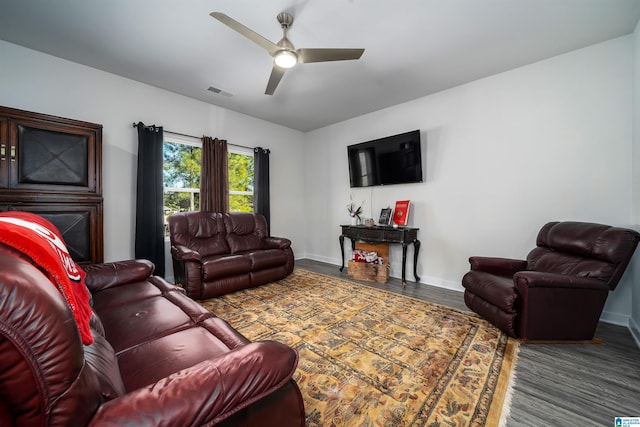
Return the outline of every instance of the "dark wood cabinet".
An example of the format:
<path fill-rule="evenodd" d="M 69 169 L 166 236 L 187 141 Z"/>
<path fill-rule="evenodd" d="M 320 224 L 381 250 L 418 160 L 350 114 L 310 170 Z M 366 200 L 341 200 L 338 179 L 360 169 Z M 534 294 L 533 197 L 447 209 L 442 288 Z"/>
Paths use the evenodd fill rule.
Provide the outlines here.
<path fill-rule="evenodd" d="M 52 222 L 62 233 L 71 255 L 80 264 L 103 262 L 103 204 L 101 176 L 102 125 L 4 107 L 0 107 L 0 211 L 17 210 L 38 213 Z"/>
<path fill-rule="evenodd" d="M 12 146 L 9 140 L 8 125 L 8 118 L 0 116 L 0 188 L 4 188 L 8 187 L 9 183 L 10 164 L 12 155 L 11 154 Z M 13 155 L 15 162 L 15 152 Z"/>

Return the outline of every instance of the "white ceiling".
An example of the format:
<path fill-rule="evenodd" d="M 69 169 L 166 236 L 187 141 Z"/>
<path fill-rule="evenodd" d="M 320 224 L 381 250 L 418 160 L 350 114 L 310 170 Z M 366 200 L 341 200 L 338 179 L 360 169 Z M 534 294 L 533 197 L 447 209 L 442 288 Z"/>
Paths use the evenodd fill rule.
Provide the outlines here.
<path fill-rule="evenodd" d="M 0 39 L 302 131 L 315 129 L 573 50 L 631 33 L 640 18 L 640 0 L 404 0 L 398 1 L 324 0 L 0 0 Z M 366 48 L 362 58 L 356 61 L 303 64 L 288 70 L 273 96 L 264 95 L 273 60 L 265 50 L 209 16 L 212 11 L 223 12 L 268 39 L 276 42 L 283 36 L 275 15 L 285 10 L 296 18 L 288 36 L 296 48 Z M 230 97 L 206 91 L 211 85 L 234 95 Z"/>

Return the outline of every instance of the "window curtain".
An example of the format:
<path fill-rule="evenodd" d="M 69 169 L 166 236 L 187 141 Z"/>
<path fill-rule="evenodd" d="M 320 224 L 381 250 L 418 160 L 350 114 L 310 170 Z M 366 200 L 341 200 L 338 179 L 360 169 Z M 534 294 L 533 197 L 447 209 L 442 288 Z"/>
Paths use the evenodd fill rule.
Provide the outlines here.
<path fill-rule="evenodd" d="M 254 193 L 255 197 L 254 204 L 254 212 L 261 214 L 266 218 L 267 226 L 267 230 L 270 234 L 270 203 L 269 180 L 269 158 L 270 150 L 257 147 L 254 150 Z"/>
<path fill-rule="evenodd" d="M 154 274 L 164 277 L 165 271 L 164 236 L 163 185 L 163 128 L 154 125 L 146 126 L 141 122 L 136 124 L 138 135 L 138 156 L 137 179 L 136 214 L 135 247 L 135 257 L 149 260 L 155 264 Z"/>
<path fill-rule="evenodd" d="M 210 212 L 219 212 L 224 213 L 229 211 L 229 204 L 228 157 L 227 141 L 212 138 L 204 135 L 201 140 L 202 142 L 202 159 L 200 185 L 200 210 Z"/>

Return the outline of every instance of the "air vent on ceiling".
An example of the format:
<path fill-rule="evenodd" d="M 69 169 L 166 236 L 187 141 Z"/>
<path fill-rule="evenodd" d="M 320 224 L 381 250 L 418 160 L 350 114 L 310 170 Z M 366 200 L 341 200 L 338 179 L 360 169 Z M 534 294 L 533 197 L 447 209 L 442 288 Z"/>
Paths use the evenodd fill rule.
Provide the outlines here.
<path fill-rule="evenodd" d="M 230 97 L 234 96 L 234 94 L 212 86 L 210 86 L 207 90 L 216 94 L 228 97 Z"/>

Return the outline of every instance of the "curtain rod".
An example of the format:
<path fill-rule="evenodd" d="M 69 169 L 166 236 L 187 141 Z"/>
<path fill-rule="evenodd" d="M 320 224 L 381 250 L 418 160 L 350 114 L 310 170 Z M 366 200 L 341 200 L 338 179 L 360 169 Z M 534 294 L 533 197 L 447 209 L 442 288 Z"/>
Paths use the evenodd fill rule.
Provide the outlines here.
<path fill-rule="evenodd" d="M 201 137 L 196 136 L 177 132 L 171 131 L 164 129 L 163 130 L 164 132 L 176 135 L 183 136 L 196 139 L 201 140 Z M 236 147 L 244 148 L 252 150 L 254 150 L 254 147 L 250 147 L 241 145 L 228 143 L 228 145 Z M 133 122 L 133 128 L 137 127 L 137 123 Z"/>

